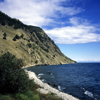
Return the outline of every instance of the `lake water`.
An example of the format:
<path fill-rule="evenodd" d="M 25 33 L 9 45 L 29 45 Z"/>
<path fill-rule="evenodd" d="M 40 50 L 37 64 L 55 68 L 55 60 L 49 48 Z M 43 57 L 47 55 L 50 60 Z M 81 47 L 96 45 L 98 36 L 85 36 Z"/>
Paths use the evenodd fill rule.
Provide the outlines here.
<path fill-rule="evenodd" d="M 71 64 L 59 65 L 46 66 L 42 66 L 30 67 L 26 69 L 34 72 L 35 72 L 41 80 L 49 84 L 53 87 L 58 89 L 63 92 L 70 94 L 81 99 L 82 100 L 100 100 L 100 63 L 79 63 L 75 64 Z"/>

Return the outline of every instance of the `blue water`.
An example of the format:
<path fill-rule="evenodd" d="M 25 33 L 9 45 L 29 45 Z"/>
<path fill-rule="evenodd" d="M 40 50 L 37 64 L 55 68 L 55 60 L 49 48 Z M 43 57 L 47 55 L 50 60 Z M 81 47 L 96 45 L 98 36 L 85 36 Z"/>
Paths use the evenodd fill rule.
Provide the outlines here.
<path fill-rule="evenodd" d="M 100 63 L 79 63 L 75 64 L 70 64 L 60 65 L 44 66 L 30 67 L 26 69 L 34 72 L 35 72 L 41 80 L 51 85 L 51 86 L 56 88 L 63 92 L 70 94 L 81 99 L 82 100 L 100 100 Z"/>

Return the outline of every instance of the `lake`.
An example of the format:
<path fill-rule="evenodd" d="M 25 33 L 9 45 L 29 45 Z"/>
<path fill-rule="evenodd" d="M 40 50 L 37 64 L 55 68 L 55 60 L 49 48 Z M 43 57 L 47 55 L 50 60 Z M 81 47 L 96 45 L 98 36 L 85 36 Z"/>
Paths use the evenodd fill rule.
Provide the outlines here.
<path fill-rule="evenodd" d="M 37 74 L 38 78 L 40 78 L 42 81 L 47 83 L 53 87 L 58 89 L 63 92 L 70 94 L 82 100 L 100 100 L 100 63 L 78 63 L 74 64 L 69 64 L 59 65 L 43 66 L 39 66 L 26 68 L 27 70 L 35 72 Z"/>

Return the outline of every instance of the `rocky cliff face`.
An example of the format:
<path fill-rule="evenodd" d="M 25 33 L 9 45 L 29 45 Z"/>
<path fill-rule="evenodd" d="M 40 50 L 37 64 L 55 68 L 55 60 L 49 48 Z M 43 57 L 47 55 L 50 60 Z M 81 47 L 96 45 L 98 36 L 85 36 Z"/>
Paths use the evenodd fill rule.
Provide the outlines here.
<path fill-rule="evenodd" d="M 22 58 L 24 61 L 26 65 L 41 64 L 50 64 L 48 65 L 61 64 L 74 63 L 76 62 L 72 60 L 64 55 L 57 46 L 51 38 L 47 36 L 47 35 L 44 31 L 44 30 L 38 27 L 34 26 L 28 26 L 24 24 L 20 21 L 16 19 L 13 19 L 8 16 L 5 14 L 1 12 L 0 13 L 0 55 L 8 51 L 12 53 L 13 54 L 15 54 L 18 58 Z"/>

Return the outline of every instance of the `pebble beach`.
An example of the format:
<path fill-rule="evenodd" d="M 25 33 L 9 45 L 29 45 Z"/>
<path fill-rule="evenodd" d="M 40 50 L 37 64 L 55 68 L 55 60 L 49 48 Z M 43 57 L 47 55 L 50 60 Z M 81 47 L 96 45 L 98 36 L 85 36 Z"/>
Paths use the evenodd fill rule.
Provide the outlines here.
<path fill-rule="evenodd" d="M 30 79 L 34 79 L 34 82 L 42 88 L 38 88 L 37 90 L 41 93 L 45 94 L 50 93 L 55 93 L 56 95 L 64 100 L 80 100 L 78 98 L 74 97 L 73 96 L 66 93 L 64 93 L 52 87 L 46 83 L 43 82 L 39 79 L 38 78 L 34 72 L 29 71 L 25 70 L 26 72 L 27 73 L 28 73 Z"/>

